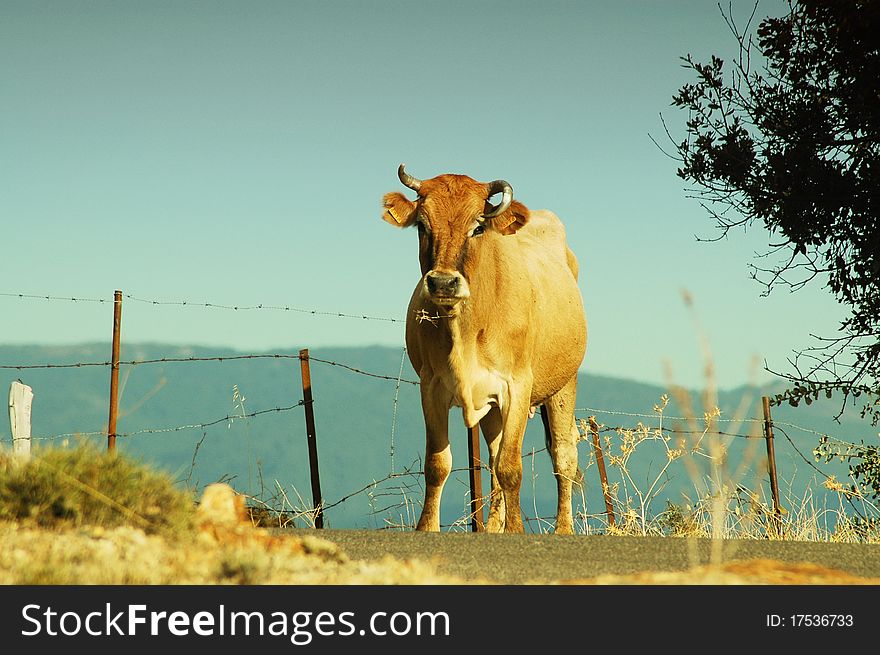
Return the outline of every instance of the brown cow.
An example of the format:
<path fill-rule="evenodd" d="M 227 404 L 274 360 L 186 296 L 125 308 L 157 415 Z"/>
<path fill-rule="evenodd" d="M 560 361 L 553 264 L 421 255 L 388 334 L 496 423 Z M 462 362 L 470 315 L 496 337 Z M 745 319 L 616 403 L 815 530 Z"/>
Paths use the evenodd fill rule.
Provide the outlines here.
<path fill-rule="evenodd" d="M 426 428 L 425 499 L 417 530 L 439 531 L 441 493 L 452 463 L 448 434 L 448 417 L 451 406 L 461 407 L 466 426 L 479 424 L 490 453 L 491 491 L 487 531 L 523 532 L 519 495 L 522 478 L 521 448 L 527 420 L 536 406 L 541 406 L 558 488 L 556 533 L 572 533 L 571 489 L 578 472 L 576 446 L 578 434 L 574 419 L 577 373 L 585 352 L 587 336 L 586 320 L 577 280 L 578 262 L 567 245 L 562 223 L 551 211 L 531 211 L 514 199 L 510 185 L 502 180 L 482 184 L 467 176 L 447 174 L 423 181 L 410 176 L 402 164 L 397 171 L 402 183 L 419 194 L 414 202 L 397 192 L 384 195 L 384 220 L 397 227 L 418 226 L 421 276 L 412 296 L 407 315 L 406 342 L 410 359 L 420 379 L 422 407 Z M 499 193 L 503 196 L 497 207 L 488 199 Z"/>

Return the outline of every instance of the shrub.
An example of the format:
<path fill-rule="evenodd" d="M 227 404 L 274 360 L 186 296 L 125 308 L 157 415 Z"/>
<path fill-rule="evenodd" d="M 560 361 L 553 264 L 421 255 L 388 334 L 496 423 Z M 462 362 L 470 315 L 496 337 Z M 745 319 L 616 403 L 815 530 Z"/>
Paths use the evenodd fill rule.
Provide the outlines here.
<path fill-rule="evenodd" d="M 194 515 L 194 500 L 187 494 L 175 488 L 170 478 L 122 455 L 105 453 L 90 445 L 80 445 L 70 449 L 51 448 L 40 451 L 28 462 L 21 462 L 7 454 L 0 454 L 0 520 L 13 520 L 48 528 L 88 525 L 110 528 L 122 525 L 138 527 L 149 533 L 178 533 L 192 526 Z"/>

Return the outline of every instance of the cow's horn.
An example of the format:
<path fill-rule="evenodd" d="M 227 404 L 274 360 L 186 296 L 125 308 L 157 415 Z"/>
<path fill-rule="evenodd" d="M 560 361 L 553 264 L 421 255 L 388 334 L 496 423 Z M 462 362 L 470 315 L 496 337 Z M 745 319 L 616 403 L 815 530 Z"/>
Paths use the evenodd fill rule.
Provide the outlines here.
<path fill-rule="evenodd" d="M 496 180 L 487 184 L 488 195 L 487 199 L 498 193 L 502 193 L 502 200 L 498 205 L 493 207 L 482 216 L 485 218 L 492 218 L 502 213 L 507 210 L 511 203 L 513 198 L 513 192 L 509 183 L 503 180 Z"/>
<path fill-rule="evenodd" d="M 411 189 L 417 192 L 419 192 L 422 181 L 405 172 L 405 164 L 400 164 L 398 171 L 398 176 L 402 184 Z"/>

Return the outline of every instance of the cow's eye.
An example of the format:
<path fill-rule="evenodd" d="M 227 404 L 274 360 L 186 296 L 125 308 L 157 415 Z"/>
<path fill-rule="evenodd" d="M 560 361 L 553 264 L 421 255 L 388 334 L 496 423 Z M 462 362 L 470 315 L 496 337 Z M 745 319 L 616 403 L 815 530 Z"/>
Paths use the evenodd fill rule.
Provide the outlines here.
<path fill-rule="evenodd" d="M 482 225 L 478 225 L 473 229 L 472 236 L 478 236 L 484 233 L 486 228 Z"/>

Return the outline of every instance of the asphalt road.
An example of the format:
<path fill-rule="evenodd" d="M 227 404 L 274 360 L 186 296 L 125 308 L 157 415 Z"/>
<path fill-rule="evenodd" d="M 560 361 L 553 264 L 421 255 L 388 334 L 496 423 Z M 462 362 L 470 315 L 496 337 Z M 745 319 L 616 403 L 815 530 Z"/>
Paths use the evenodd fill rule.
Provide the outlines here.
<path fill-rule="evenodd" d="M 377 530 L 308 530 L 310 534 L 321 537 L 337 544 L 353 559 L 380 559 L 387 555 L 402 559 L 413 558 L 434 562 L 438 571 L 470 580 L 484 579 L 497 584 L 543 583 L 599 576 L 603 574 L 629 574 L 645 571 L 677 571 L 710 562 L 711 540 L 653 537 L 534 535 L 497 534 L 452 532 L 439 534 Z M 723 560 L 766 558 L 789 562 L 809 562 L 862 577 L 880 578 L 880 545 L 752 540 L 730 540 L 721 543 Z"/>

